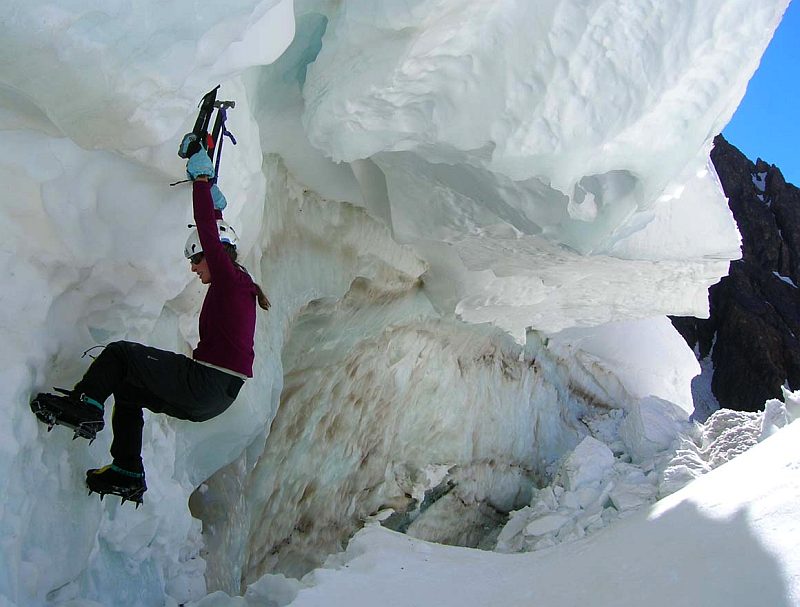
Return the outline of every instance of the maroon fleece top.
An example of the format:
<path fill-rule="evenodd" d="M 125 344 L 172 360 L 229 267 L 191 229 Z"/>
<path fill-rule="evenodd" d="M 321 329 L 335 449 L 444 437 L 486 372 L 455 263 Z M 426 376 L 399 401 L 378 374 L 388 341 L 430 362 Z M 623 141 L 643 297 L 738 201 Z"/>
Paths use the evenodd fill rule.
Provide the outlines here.
<path fill-rule="evenodd" d="M 196 180 L 193 184 L 193 210 L 201 244 L 211 275 L 211 281 L 203 303 L 199 319 L 199 332 L 200 340 L 192 355 L 195 360 L 202 361 L 251 377 L 254 357 L 254 341 L 257 291 L 251 277 L 231 261 L 220 241 L 216 221 L 217 217 L 221 218 L 221 213 L 215 211 L 210 191 L 211 183 Z"/>

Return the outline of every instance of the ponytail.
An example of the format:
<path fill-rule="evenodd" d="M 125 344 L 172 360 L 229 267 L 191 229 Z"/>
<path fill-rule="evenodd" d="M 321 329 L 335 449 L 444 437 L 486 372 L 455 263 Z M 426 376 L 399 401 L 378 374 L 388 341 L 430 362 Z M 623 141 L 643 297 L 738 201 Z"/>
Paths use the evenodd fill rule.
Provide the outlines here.
<path fill-rule="evenodd" d="M 236 246 L 224 241 L 223 246 L 226 252 L 237 267 L 249 275 L 249 273 L 246 268 L 237 262 L 238 254 Z M 257 294 L 257 301 L 259 306 L 264 310 L 270 310 L 271 304 L 260 285 L 254 281 L 253 281 Z"/>
<path fill-rule="evenodd" d="M 258 305 L 264 310 L 269 310 L 271 306 L 270 302 L 264 293 L 260 285 L 254 282 L 255 287 L 257 292 L 257 297 Z"/>

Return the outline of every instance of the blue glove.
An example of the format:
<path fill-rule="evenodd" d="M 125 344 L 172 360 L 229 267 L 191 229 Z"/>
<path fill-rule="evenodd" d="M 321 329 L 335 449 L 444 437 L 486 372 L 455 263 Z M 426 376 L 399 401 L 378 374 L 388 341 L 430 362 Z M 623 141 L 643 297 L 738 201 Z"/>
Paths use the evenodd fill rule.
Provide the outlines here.
<path fill-rule="evenodd" d="M 227 205 L 226 198 L 216 184 L 211 186 L 210 190 L 214 206 L 214 208 L 221 211 L 225 209 Z"/>
<path fill-rule="evenodd" d="M 179 157 L 188 159 L 201 148 L 202 150 L 202 146 L 196 134 L 194 133 L 188 133 L 183 138 L 179 147 L 178 153 Z"/>
<path fill-rule="evenodd" d="M 186 165 L 186 173 L 190 180 L 194 181 L 198 177 L 204 175 L 212 179 L 214 175 L 214 167 L 206 151 L 202 149 L 190 157 Z"/>

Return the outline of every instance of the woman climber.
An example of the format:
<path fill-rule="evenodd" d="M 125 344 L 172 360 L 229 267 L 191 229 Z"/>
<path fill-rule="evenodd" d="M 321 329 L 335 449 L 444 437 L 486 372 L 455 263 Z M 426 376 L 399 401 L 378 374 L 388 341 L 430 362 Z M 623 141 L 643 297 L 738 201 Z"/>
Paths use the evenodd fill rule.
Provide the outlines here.
<path fill-rule="evenodd" d="M 199 343 L 190 357 L 122 340 L 109 344 L 92 363 L 82 379 L 70 390 L 60 390 L 63 395 L 39 394 L 30 404 L 39 419 L 50 425 L 61 424 L 75 429 L 76 435 L 91 439 L 103 428 L 104 402 L 113 394 L 111 465 L 87 471 L 86 482 L 90 492 L 111 493 L 141 505 L 146 486 L 142 457 L 143 409 L 190 421 L 201 422 L 217 417 L 233 403 L 246 379 L 252 376 L 256 316 L 255 305 L 267 311 L 271 304 L 260 287 L 237 261 L 237 235 L 222 218 L 222 211 L 227 204 L 223 195 L 209 180 L 215 173 L 207 152 L 201 150 L 188 159 L 186 171 L 193 184 L 193 210 L 196 227 L 187 241 L 184 252 L 202 283 L 209 285 L 199 317 Z"/>

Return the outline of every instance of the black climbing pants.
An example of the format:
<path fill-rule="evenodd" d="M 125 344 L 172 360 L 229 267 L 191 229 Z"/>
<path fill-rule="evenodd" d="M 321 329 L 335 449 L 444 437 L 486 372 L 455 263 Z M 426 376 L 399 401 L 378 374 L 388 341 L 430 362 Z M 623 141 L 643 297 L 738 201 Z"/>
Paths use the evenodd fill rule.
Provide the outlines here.
<path fill-rule="evenodd" d="M 115 402 L 112 418 L 113 440 L 110 451 L 116 465 L 131 472 L 143 472 L 142 453 L 143 409 L 198 423 L 209 420 L 225 411 L 236 398 L 244 382 L 241 378 L 201 364 L 185 356 L 127 341 L 118 341 L 108 345 L 90 366 L 83 378 L 74 388 L 77 393 L 84 394 L 102 403 L 113 393 Z"/>

